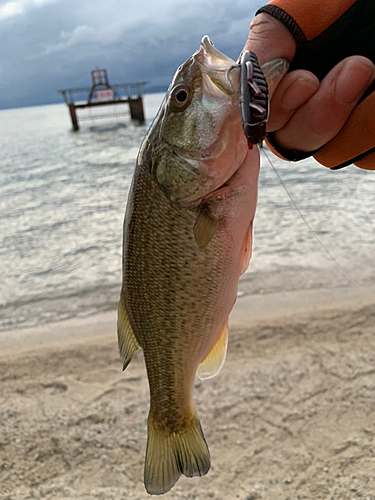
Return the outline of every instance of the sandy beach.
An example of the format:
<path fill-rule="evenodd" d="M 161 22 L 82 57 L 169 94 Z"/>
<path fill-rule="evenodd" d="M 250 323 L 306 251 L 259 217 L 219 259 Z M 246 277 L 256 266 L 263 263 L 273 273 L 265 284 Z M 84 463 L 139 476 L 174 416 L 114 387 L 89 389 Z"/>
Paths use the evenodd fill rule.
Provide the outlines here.
<path fill-rule="evenodd" d="M 181 478 L 165 499 L 266 500 L 375 499 L 375 289 L 346 289 L 301 291 L 240 298 L 231 317 L 228 355 L 224 368 L 216 378 L 203 382 L 197 380 L 194 394 L 196 406 L 211 451 L 212 467 L 207 476 L 193 479 Z M 122 372 L 116 344 L 116 312 L 0 334 L 0 498 L 5 500 L 142 499 L 150 498 L 145 491 L 142 482 L 148 407 L 148 389 L 142 354 L 138 354 L 126 371 Z"/>

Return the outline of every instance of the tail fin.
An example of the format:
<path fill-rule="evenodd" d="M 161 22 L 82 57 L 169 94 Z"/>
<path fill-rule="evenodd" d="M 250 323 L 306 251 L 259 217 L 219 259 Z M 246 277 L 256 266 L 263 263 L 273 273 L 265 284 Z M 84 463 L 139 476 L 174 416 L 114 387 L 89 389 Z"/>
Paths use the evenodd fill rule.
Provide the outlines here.
<path fill-rule="evenodd" d="M 147 492 L 154 495 L 163 494 L 170 490 L 177 481 L 181 474 L 189 477 L 206 475 L 210 467 L 210 455 L 199 420 L 196 416 L 189 427 L 185 428 L 178 432 L 170 432 L 163 430 L 159 430 L 154 424 L 150 415 L 148 421 L 148 436 L 144 475 L 144 481 Z"/>

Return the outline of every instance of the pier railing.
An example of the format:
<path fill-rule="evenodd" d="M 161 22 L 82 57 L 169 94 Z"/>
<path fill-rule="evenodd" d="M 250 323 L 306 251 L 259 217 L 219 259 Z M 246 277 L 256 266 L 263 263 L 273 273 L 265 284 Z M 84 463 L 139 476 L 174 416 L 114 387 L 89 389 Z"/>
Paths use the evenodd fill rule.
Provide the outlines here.
<path fill-rule="evenodd" d="M 59 91 L 68 107 L 74 131 L 79 131 L 79 121 L 103 121 L 107 119 L 117 119 L 128 114 L 125 110 L 129 109 L 131 120 L 142 124 L 145 120 L 143 102 L 143 98 L 144 88 L 147 82 L 126 83 L 111 85 L 108 80 L 107 71 L 102 69 L 98 69 L 91 72 L 92 86 L 88 87 L 64 89 Z M 85 114 L 77 111 L 86 110 L 90 111 Z"/>

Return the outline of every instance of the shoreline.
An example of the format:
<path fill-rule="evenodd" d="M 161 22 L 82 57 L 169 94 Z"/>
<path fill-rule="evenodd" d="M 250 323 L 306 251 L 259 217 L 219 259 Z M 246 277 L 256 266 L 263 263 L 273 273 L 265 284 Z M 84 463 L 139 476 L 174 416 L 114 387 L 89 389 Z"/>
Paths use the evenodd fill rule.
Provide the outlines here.
<path fill-rule="evenodd" d="M 239 298 L 231 316 L 227 358 L 220 374 L 212 379 L 195 382 L 194 401 L 211 453 L 212 465 L 207 476 L 191 479 L 182 477 L 171 491 L 162 497 L 166 500 L 223 500 L 296 500 L 347 500 L 374 499 L 375 399 L 375 289 L 354 289 L 300 291 Z M 142 483 L 149 407 L 149 391 L 142 353 L 137 354 L 124 373 L 118 354 L 116 332 L 116 311 L 47 325 L 36 329 L 3 332 L 0 336 L 0 498 L 15 500 L 42 498 L 46 500 L 145 500 L 149 498 Z"/>
<path fill-rule="evenodd" d="M 239 297 L 230 315 L 229 328 L 241 325 L 250 327 L 262 322 L 316 314 L 320 312 L 343 308 L 355 310 L 368 305 L 375 303 L 375 286 L 363 288 L 349 286 L 351 287 L 308 289 L 252 295 L 244 295 Z M 0 332 L 0 358 L 4 355 L 17 355 L 24 352 L 46 348 L 65 347 L 89 341 L 98 343 L 108 340 L 111 336 L 117 342 L 117 310 L 113 310 L 82 317 L 76 317 L 56 322 L 52 322 L 36 327 L 7 330 Z"/>

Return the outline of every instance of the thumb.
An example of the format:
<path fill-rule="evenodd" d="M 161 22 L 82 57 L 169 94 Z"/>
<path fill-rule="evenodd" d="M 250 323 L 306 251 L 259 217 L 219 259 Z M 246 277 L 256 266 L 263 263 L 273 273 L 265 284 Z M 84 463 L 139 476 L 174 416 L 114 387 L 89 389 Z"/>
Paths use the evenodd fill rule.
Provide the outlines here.
<path fill-rule="evenodd" d="M 261 13 L 254 18 L 250 25 L 250 29 L 248 39 L 243 50 L 248 50 L 253 52 L 257 55 L 260 66 L 272 60 L 282 58 L 286 59 L 290 62 L 294 57 L 296 50 L 296 43 L 293 37 L 286 27 L 277 19 L 265 13 Z M 280 79 L 284 76 L 284 72 L 281 72 L 278 77 L 272 78 L 271 81 L 267 79 L 269 86 L 269 93 L 271 97 Z"/>

